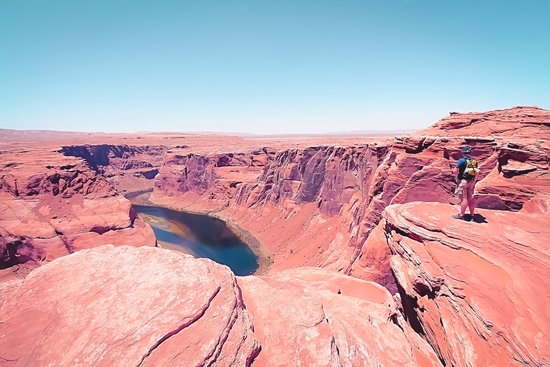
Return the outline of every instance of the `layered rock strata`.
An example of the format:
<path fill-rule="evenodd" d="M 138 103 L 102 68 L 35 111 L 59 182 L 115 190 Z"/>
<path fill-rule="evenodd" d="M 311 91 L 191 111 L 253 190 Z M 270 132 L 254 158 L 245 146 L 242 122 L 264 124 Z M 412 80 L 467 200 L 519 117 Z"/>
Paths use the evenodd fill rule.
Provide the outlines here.
<path fill-rule="evenodd" d="M 95 171 L 85 162 L 80 159 L 65 157 L 54 151 L 32 150 L 24 151 L 2 151 L 2 167 L 0 173 L 0 268 L 31 262 L 38 264 L 50 261 L 78 250 L 108 243 L 141 246 L 155 246 L 156 242 L 152 229 L 136 216 L 129 201 L 118 195 L 116 190 L 108 183 L 103 175 Z"/>
<path fill-rule="evenodd" d="M 105 176 L 110 183 L 116 188 L 127 190 L 152 188 L 152 181 L 158 173 L 158 170 L 163 163 L 165 152 L 169 150 L 166 146 L 158 145 L 144 145 L 138 146 L 132 145 L 100 144 L 96 145 L 90 144 L 84 145 L 73 145 L 63 146 L 59 151 L 66 156 L 70 156 L 83 158 L 92 169 Z M 187 146 L 183 145 L 175 148 L 184 148 Z"/>
<path fill-rule="evenodd" d="M 206 260 L 199 260 L 180 253 L 154 248 L 115 247 L 108 245 L 63 257 L 32 272 L 0 309 L 0 360 L 2 366 L 190 366 L 206 365 L 227 366 L 248 366 L 259 352 L 259 345 L 254 335 L 252 320 L 244 306 L 234 276 L 228 268 Z"/>
<path fill-rule="evenodd" d="M 403 205 L 392 205 L 386 209 L 379 227 L 383 229 L 385 241 L 391 252 L 389 263 L 396 278 L 403 304 L 404 312 L 410 323 L 432 346 L 442 361 L 450 366 L 550 366 L 550 315 L 547 308 L 550 291 L 550 256 L 548 218 L 543 214 L 530 214 L 483 210 L 470 222 L 449 219 L 454 210 L 446 205 L 434 203 L 410 203 Z"/>
<path fill-rule="evenodd" d="M 475 189 L 478 207 L 518 212 L 534 196 L 550 192 L 549 157 L 550 124 L 547 110 L 530 107 L 519 107 L 505 110 L 471 114 L 452 114 L 425 131 L 391 140 L 352 146 L 313 146 L 305 148 L 274 151 L 266 149 L 251 153 L 181 154 L 168 156 L 160 170 L 151 199 L 159 204 L 199 212 L 213 212 L 254 234 L 274 258 L 273 268 L 279 270 L 301 266 L 320 266 L 359 276 L 370 276 L 362 270 L 366 255 L 363 248 L 369 236 L 380 220 L 382 211 L 389 205 L 417 201 L 456 203 L 453 193 L 456 179 L 452 174 L 453 166 L 461 156 L 460 146 L 471 145 L 482 170 Z M 385 271 L 368 278 L 393 289 L 391 276 Z M 537 129 L 537 139 L 527 138 L 533 128 Z M 493 128 L 502 123 L 507 126 L 499 130 Z M 492 128 L 490 136 L 484 136 L 487 131 Z"/>
<path fill-rule="evenodd" d="M 36 358 L 38 365 L 125 365 L 163 365 L 191 360 L 197 364 L 236 365 L 348 365 L 549 366 L 549 317 L 545 307 L 550 292 L 547 217 L 550 209 L 549 148 L 549 112 L 538 108 L 520 107 L 504 110 L 470 114 L 452 114 L 424 132 L 384 141 L 342 144 L 272 145 L 229 138 L 218 145 L 200 146 L 202 137 L 161 136 L 142 144 L 116 142 L 91 144 L 85 142 L 24 149 L 14 143 L 1 145 L 0 190 L 0 268 L 9 267 L 0 285 L 0 356 L 7 365 L 24 365 Z M 132 211 L 128 203 L 115 188 L 150 188 L 154 180 L 155 188 L 150 200 L 167 206 L 215 214 L 253 234 L 274 260 L 272 272 L 260 277 L 235 278 L 225 267 L 158 249 L 94 247 L 106 243 L 137 246 L 154 245 L 154 234 Z M 464 144 L 471 145 L 482 169 L 475 195 L 483 215 L 468 223 L 451 219 L 455 178 L 450 174 Z M 154 179 L 127 180 L 141 170 L 159 167 Z M 68 353 L 56 351 L 58 341 L 71 346 Z M 393 299 L 383 287 L 356 278 L 375 281 L 394 294 Z M 306 265 L 326 269 L 292 269 Z M 35 266 L 50 262 L 42 267 L 25 277 Z M 73 268 L 83 269 L 81 280 Z M 74 286 L 65 282 L 77 276 Z M 168 145 L 158 144 L 159 139 L 170 141 Z M 51 261 L 81 249 L 75 254 Z"/>
<path fill-rule="evenodd" d="M 320 268 L 297 268 L 261 277 L 238 277 L 247 309 L 253 317 L 255 334 L 263 349 L 253 366 L 441 366 L 440 362 L 430 347 L 404 321 L 391 295 L 381 286 Z"/>

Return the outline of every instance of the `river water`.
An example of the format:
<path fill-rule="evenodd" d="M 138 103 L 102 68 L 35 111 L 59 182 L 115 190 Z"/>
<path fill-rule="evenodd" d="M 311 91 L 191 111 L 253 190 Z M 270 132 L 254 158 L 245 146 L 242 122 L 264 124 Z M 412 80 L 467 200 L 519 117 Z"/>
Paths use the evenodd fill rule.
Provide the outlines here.
<path fill-rule="evenodd" d="M 134 209 L 145 222 L 152 226 L 158 242 L 161 247 L 180 251 L 201 258 L 208 258 L 230 267 L 235 274 L 240 276 L 249 275 L 258 269 L 258 259 L 249 247 L 234 233 L 230 230 L 222 220 L 205 215 L 200 215 L 176 211 L 160 207 L 150 206 L 133 205 Z"/>

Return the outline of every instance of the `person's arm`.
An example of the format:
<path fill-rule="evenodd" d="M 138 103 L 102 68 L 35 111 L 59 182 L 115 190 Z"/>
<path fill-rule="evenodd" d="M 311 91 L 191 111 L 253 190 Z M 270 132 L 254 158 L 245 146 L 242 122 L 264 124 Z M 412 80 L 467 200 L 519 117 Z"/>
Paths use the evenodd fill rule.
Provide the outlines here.
<path fill-rule="evenodd" d="M 459 171 L 461 165 L 462 165 L 467 161 L 463 158 L 460 158 L 457 162 L 453 170 L 453 175 L 458 175 Z"/>

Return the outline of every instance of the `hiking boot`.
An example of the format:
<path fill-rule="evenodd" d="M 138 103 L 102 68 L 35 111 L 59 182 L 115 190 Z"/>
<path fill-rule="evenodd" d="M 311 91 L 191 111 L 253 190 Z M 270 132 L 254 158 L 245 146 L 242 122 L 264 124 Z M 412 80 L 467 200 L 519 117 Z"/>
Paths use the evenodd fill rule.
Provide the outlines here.
<path fill-rule="evenodd" d="M 454 214 L 456 215 L 452 215 L 452 217 L 453 219 L 464 220 L 464 217 L 463 216 L 459 214 Z"/>
<path fill-rule="evenodd" d="M 466 221 L 470 221 L 475 217 L 469 214 L 464 214 L 463 219 Z"/>

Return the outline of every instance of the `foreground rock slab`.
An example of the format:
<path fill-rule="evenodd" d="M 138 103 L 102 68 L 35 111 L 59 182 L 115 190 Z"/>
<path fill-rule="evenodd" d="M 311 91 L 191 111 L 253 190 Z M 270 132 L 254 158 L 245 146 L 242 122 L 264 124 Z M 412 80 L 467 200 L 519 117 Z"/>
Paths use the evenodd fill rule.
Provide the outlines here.
<path fill-rule="evenodd" d="M 297 268 L 261 277 L 239 277 L 238 281 L 241 286 L 247 309 L 254 317 L 255 334 L 263 348 L 254 365 L 255 366 L 442 366 L 433 351 L 402 319 L 389 292 L 380 285 L 319 268 Z"/>
<path fill-rule="evenodd" d="M 411 325 L 430 342 L 441 359 L 449 366 L 550 366 L 550 315 L 548 308 L 550 289 L 550 232 L 547 215 L 480 210 L 481 215 L 468 222 L 450 219 L 457 209 L 444 204 L 419 202 L 386 207 L 382 224 L 392 254 L 390 264 L 399 286 L 405 312 Z"/>
<path fill-rule="evenodd" d="M 227 268 L 206 260 L 195 259 L 187 255 L 156 248 L 115 247 L 108 245 L 89 250 L 84 250 L 56 260 L 32 272 L 0 309 L 0 366 L 195 366 L 199 365 L 238 366 L 249 365 L 260 349 L 254 336 L 250 316 L 244 308 L 234 276 Z"/>
<path fill-rule="evenodd" d="M 264 277 L 235 277 L 228 268 L 205 259 L 196 259 L 188 255 L 157 248 L 106 245 L 77 252 L 55 260 L 31 272 L 23 281 L 15 280 L 0 287 L 0 337 L 0 366 L 152 366 L 365 366 L 442 366 L 432 348 L 409 327 L 398 311 L 398 305 L 386 289 L 379 285 L 319 268 L 294 269 Z"/>

